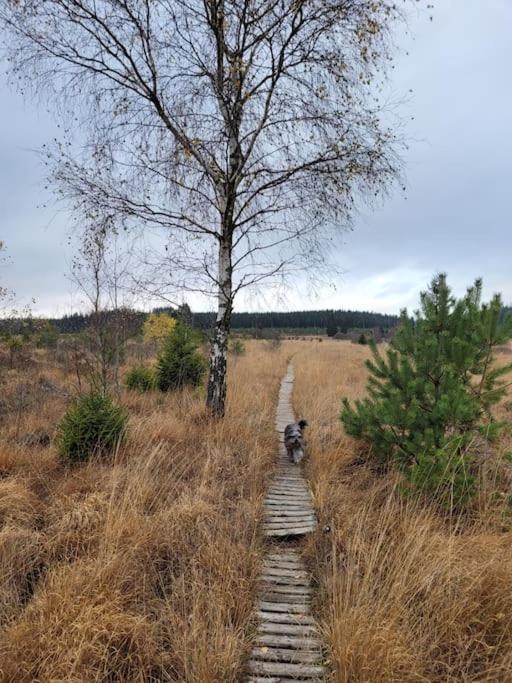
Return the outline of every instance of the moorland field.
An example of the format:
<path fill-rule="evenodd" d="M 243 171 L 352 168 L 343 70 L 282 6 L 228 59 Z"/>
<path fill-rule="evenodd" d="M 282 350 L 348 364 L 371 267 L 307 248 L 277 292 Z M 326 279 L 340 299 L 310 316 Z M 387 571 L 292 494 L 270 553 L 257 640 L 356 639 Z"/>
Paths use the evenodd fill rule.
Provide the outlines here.
<path fill-rule="evenodd" d="M 397 473 L 378 474 L 366 461 L 360 446 L 344 434 L 339 418 L 341 399 L 365 395 L 367 347 L 347 342 L 314 339 L 303 341 L 246 341 L 244 354 L 230 357 L 230 379 L 226 417 L 219 421 L 207 417 L 203 387 L 172 393 L 122 391 L 122 400 L 131 414 L 127 436 L 113 456 L 69 467 L 62 462 L 53 443 L 55 429 L 78 385 L 73 358 L 57 349 L 36 349 L 22 366 L 2 370 L 0 460 L 0 675 L 1 682 L 114 681 L 184 681 L 202 683 L 239 682 L 253 629 L 251 614 L 263 550 L 259 526 L 277 447 L 274 418 L 279 385 L 291 357 L 296 371 L 293 398 L 295 413 L 308 419 L 306 472 L 311 482 L 320 526 L 302 547 L 316 586 L 314 609 L 322 630 L 332 682 L 385 683 L 395 681 L 510 681 L 512 668 L 512 520 L 510 504 L 512 472 L 502 454 L 512 449 L 510 434 L 480 454 L 480 494 L 467 511 L 456 516 L 418 498 L 403 498 Z M 498 413 L 511 419 L 511 397 L 499 404 Z M 52 438 L 49 444 L 29 437 L 44 432 Z M 137 362 L 128 349 L 124 370 Z"/>

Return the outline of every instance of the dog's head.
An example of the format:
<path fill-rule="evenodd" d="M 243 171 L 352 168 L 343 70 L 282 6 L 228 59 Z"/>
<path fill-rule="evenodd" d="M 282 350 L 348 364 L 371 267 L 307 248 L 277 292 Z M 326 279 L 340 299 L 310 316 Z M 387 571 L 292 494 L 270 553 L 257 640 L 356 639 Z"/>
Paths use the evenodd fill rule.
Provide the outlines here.
<path fill-rule="evenodd" d="M 308 424 L 306 420 L 302 419 L 298 422 L 299 427 L 302 429 L 304 429 Z"/>

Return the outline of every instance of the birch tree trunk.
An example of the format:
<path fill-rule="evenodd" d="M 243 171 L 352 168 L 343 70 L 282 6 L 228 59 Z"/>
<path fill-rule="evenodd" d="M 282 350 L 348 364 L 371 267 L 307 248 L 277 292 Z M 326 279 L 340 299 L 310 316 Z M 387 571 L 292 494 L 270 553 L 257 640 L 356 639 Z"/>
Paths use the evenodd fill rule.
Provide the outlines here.
<path fill-rule="evenodd" d="M 211 347 L 211 351 L 207 398 L 207 406 L 215 417 L 224 417 L 227 385 L 227 367 L 228 345 L 232 307 L 232 273 L 231 254 L 232 248 L 231 237 L 221 239 L 219 249 L 218 282 L 218 307 L 214 334 Z"/>

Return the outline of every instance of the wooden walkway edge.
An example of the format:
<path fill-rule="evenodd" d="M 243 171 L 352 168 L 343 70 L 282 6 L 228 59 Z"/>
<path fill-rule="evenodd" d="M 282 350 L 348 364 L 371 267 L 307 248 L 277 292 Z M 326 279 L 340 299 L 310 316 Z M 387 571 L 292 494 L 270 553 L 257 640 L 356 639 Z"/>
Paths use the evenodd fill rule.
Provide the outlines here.
<path fill-rule="evenodd" d="M 281 434 L 277 473 L 265 499 L 265 514 L 263 530 L 266 537 L 274 542 L 265 556 L 260 581 L 255 616 L 258 623 L 256 636 L 244 680 L 250 683 L 284 683 L 293 681 L 305 683 L 318 682 L 324 680 L 324 672 L 322 648 L 316 624 L 310 610 L 312 591 L 310 577 L 296 548 L 296 540 L 313 531 L 317 525 L 310 489 L 299 465 L 293 464 L 287 457 L 282 436 L 286 425 L 294 421 L 291 398 L 293 386 L 293 369 L 291 362 L 281 385 L 276 417 L 276 430 Z"/>

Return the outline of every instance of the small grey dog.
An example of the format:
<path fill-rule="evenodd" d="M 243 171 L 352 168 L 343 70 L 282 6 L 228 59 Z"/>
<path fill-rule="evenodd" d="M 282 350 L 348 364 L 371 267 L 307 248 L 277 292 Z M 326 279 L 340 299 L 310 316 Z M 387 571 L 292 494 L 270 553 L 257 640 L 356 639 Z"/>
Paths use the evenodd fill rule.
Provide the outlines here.
<path fill-rule="evenodd" d="M 299 422 L 290 424 L 285 427 L 284 434 L 284 443 L 288 455 L 294 464 L 299 464 L 305 456 L 305 446 L 303 432 L 304 428 L 309 424 L 305 420 L 301 419 Z"/>

